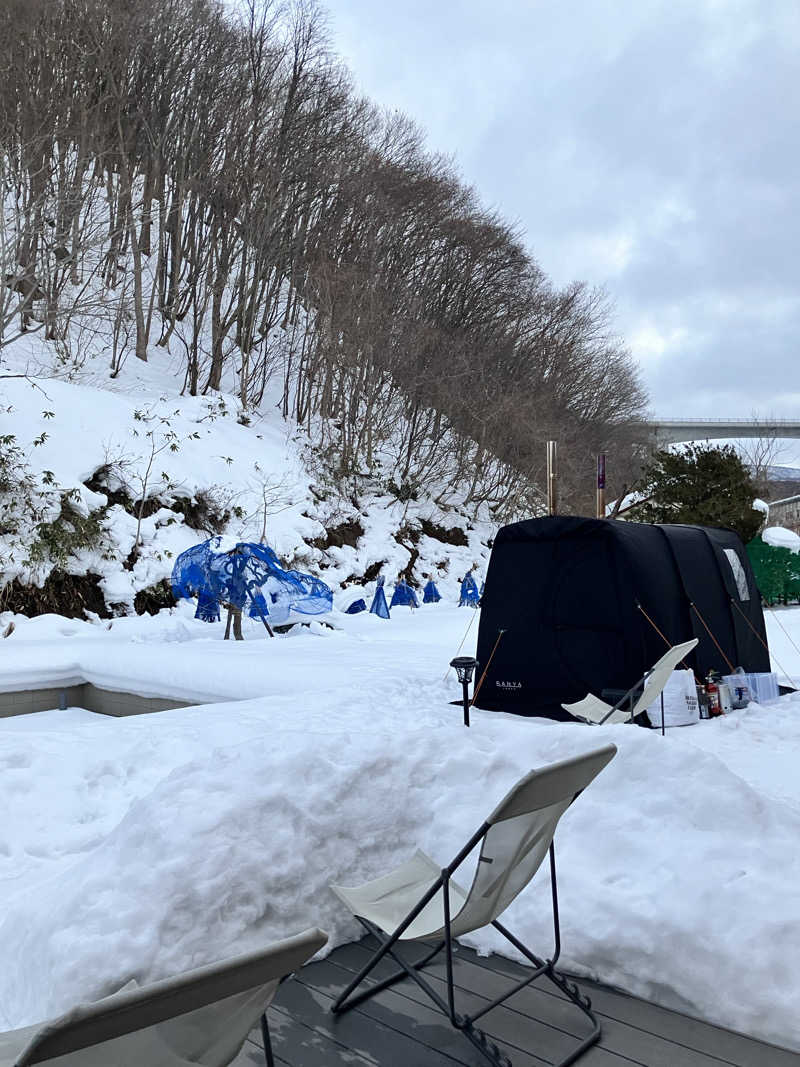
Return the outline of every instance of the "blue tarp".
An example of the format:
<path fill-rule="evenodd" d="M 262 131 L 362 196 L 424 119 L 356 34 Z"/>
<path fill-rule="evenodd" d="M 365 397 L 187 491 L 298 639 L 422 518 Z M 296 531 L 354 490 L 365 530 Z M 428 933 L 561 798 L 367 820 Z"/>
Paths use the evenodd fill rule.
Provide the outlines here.
<path fill-rule="evenodd" d="M 432 579 L 427 582 L 424 588 L 423 595 L 423 603 L 435 603 L 441 601 L 441 595 Z"/>
<path fill-rule="evenodd" d="M 477 586 L 471 572 L 467 572 L 461 584 L 459 606 L 468 606 L 477 607 L 480 599 L 480 597 Z"/>
<path fill-rule="evenodd" d="M 403 580 L 399 579 L 396 583 L 391 602 L 389 607 L 402 606 L 408 606 L 413 609 L 419 607 L 416 595 L 413 589 Z"/>
<path fill-rule="evenodd" d="M 376 614 L 381 618 L 386 619 L 390 619 L 390 613 L 383 588 L 385 580 L 383 576 L 379 576 L 377 582 L 377 586 L 370 609 L 370 613 Z"/>
<path fill-rule="evenodd" d="M 366 602 L 363 598 L 359 598 L 351 603 L 345 611 L 348 614 L 355 614 L 363 612 L 367 610 Z"/>
<path fill-rule="evenodd" d="M 272 625 L 280 625 L 288 621 L 292 615 L 320 615 L 329 612 L 332 606 L 332 592 L 322 580 L 298 571 L 283 568 L 276 554 L 269 546 L 244 542 L 232 542 L 230 538 L 215 537 L 181 553 L 172 570 L 172 589 L 176 599 L 198 597 L 197 617 L 214 622 L 213 605 L 217 607 L 216 618 L 219 619 L 219 605 L 229 605 L 256 618 L 268 619 Z"/>

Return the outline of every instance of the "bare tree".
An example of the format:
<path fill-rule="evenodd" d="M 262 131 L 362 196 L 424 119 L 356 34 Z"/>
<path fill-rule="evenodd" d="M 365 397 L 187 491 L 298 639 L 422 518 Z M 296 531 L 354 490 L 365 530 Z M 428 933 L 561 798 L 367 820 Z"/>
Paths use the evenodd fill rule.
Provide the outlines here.
<path fill-rule="evenodd" d="M 749 439 L 743 439 L 738 442 L 737 451 L 751 472 L 751 477 L 760 496 L 767 500 L 770 498 L 770 467 L 778 466 L 787 453 L 786 445 L 778 436 L 774 419 L 764 418 L 753 412 L 751 418 L 755 425 L 760 431 L 760 437 Z"/>
<path fill-rule="evenodd" d="M 271 378 L 278 376 L 281 410 L 306 430 L 330 476 L 352 492 L 371 479 L 405 500 L 427 490 L 503 517 L 542 509 L 544 441 L 560 441 L 564 506 L 593 513 L 594 454 L 606 450 L 613 477 L 630 486 L 640 463 L 645 396 L 636 367 L 614 331 L 606 295 L 579 282 L 558 289 L 550 283 L 513 226 L 482 205 L 448 160 L 430 151 L 420 130 L 405 116 L 384 113 L 354 92 L 348 76 L 330 53 L 323 17 L 313 0 L 247 0 L 235 7 L 208 0 L 6 0 L 0 11 L 0 349 L 31 330 L 44 329 L 70 364 L 80 360 L 90 332 L 110 349 L 110 374 L 118 376 L 129 350 L 144 361 L 153 340 L 180 358 L 186 392 L 236 388 L 243 410 L 263 402 Z"/>

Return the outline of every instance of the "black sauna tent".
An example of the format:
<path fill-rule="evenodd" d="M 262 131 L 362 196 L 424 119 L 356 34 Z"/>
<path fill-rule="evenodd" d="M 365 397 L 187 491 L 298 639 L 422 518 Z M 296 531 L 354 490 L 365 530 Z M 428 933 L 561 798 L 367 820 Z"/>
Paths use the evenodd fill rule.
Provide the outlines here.
<path fill-rule="evenodd" d="M 771 670 L 760 597 L 742 541 L 732 530 L 683 525 L 653 525 L 621 521 L 556 516 L 524 521 L 502 527 L 494 541 L 482 598 L 477 653 L 479 679 L 489 663 L 476 703 L 480 708 L 564 719 L 572 718 L 560 706 L 607 689 L 628 690 L 671 646 L 697 637 L 699 643 L 686 662 L 703 679 L 711 668 L 729 674 L 729 668 L 714 641 L 733 665 L 752 672 Z"/>

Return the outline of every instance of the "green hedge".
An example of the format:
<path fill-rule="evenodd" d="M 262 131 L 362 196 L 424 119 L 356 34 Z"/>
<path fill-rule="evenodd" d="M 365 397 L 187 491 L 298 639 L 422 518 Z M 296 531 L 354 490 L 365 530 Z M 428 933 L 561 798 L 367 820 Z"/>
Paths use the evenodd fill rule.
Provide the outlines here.
<path fill-rule="evenodd" d="M 746 547 L 758 587 L 764 600 L 769 604 L 800 600 L 800 554 L 794 553 L 786 548 L 768 545 L 759 536 L 748 542 Z"/>

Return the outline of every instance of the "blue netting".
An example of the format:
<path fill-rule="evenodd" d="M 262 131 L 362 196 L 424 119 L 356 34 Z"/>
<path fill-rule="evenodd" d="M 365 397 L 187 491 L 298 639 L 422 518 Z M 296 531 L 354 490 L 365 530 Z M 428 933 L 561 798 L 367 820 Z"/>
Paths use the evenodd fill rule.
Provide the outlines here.
<path fill-rule="evenodd" d="M 379 576 L 377 582 L 377 586 L 370 609 L 370 613 L 376 614 L 381 618 L 386 619 L 390 619 L 390 613 L 383 588 L 385 580 L 383 576 Z"/>
<path fill-rule="evenodd" d="M 352 602 L 344 612 L 348 614 L 355 614 L 363 612 L 367 610 L 366 602 L 362 597 Z"/>
<path fill-rule="evenodd" d="M 176 599 L 189 598 L 208 593 L 208 585 L 205 572 L 205 563 L 208 553 L 208 542 L 204 542 L 188 549 L 179 555 L 173 568 L 171 579 L 173 595 Z"/>
<path fill-rule="evenodd" d="M 433 580 L 431 578 L 426 584 L 423 591 L 423 603 L 432 603 L 439 602 L 442 598 Z"/>
<path fill-rule="evenodd" d="M 198 592 L 198 600 L 195 618 L 208 623 L 218 622 L 220 619 L 220 610 L 219 605 L 215 598 L 208 592 L 202 590 Z"/>
<path fill-rule="evenodd" d="M 298 571 L 283 569 L 274 551 L 266 545 L 233 541 L 229 538 L 215 537 L 184 552 L 177 558 L 172 575 L 172 589 L 176 599 L 198 596 L 198 616 L 212 622 L 212 605 L 229 605 L 256 618 L 268 619 L 275 626 L 289 621 L 292 615 L 318 615 L 330 612 L 332 605 L 332 592 L 323 581 Z"/>
<path fill-rule="evenodd" d="M 471 572 L 468 572 L 461 583 L 459 606 L 465 606 L 477 607 L 480 599 L 480 597 L 477 586 Z"/>
<path fill-rule="evenodd" d="M 413 609 L 419 607 L 416 595 L 413 589 L 403 580 L 399 579 L 396 583 L 390 605 L 390 607 L 401 606 L 408 606 Z"/>

